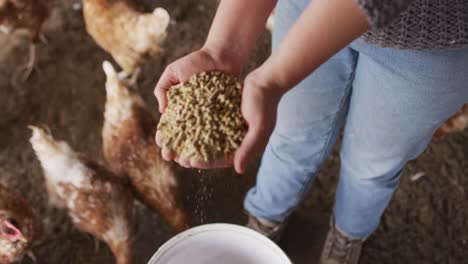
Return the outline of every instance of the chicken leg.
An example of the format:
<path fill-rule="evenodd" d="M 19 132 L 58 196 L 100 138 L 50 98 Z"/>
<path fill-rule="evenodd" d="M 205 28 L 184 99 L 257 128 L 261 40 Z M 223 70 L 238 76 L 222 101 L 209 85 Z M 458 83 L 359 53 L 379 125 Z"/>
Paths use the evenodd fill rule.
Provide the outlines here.
<path fill-rule="evenodd" d="M 24 65 L 20 66 L 13 83 L 17 83 L 18 78 L 19 79 L 23 82 L 27 81 L 30 77 L 32 73 L 36 69 L 37 55 L 37 44 L 39 40 L 42 43 L 47 44 L 48 42 L 47 38 L 42 34 L 38 34 L 38 36 L 34 38 L 34 39 L 29 45 L 28 59 L 26 63 Z"/>
<path fill-rule="evenodd" d="M 129 78 L 129 79 L 128 83 L 130 87 L 135 88 L 136 88 L 138 84 L 138 80 L 140 76 L 142 71 L 141 67 L 137 67 L 135 71 L 133 72 Z"/>
<path fill-rule="evenodd" d="M 17 86 L 19 82 L 26 82 L 30 77 L 32 73 L 36 66 L 35 67 L 36 61 L 36 44 L 32 42 L 29 46 L 29 51 L 28 58 L 27 62 L 19 67 L 14 74 L 11 80 L 11 82 L 13 86 Z"/>
<path fill-rule="evenodd" d="M 29 53 L 27 63 L 20 67 L 19 72 L 20 78 L 21 76 L 21 81 L 25 81 L 28 80 L 32 73 L 35 67 L 36 61 L 37 52 L 36 51 L 36 45 L 35 43 L 31 43 L 29 46 Z"/>

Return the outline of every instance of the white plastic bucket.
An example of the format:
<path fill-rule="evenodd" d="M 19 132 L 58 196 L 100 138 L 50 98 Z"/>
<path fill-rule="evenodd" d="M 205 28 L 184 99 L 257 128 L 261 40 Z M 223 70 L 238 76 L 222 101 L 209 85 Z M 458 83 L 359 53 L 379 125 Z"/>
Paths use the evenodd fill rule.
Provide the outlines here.
<path fill-rule="evenodd" d="M 245 227 L 231 224 L 207 224 L 190 229 L 181 233 L 162 245 L 151 259 L 148 264 L 293 264 L 283 251 L 273 242 L 255 231 Z"/>

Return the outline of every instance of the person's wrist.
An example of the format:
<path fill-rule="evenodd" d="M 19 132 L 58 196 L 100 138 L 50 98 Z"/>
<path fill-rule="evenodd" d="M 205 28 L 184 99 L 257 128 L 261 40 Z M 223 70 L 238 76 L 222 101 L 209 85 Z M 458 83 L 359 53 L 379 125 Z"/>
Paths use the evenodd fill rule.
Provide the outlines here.
<path fill-rule="evenodd" d="M 234 75 L 240 75 L 244 62 L 240 58 L 235 49 L 231 49 L 228 45 L 220 44 L 206 43 L 201 49 L 201 51 L 209 55 L 215 63 L 217 67 L 221 70 Z"/>
<path fill-rule="evenodd" d="M 275 72 L 273 67 L 266 63 L 258 68 L 248 76 L 249 80 L 257 83 L 259 85 L 256 85 L 267 92 L 276 94 L 280 97 L 289 90 L 288 88 L 283 85 L 280 78 L 278 78 L 279 74 Z"/>

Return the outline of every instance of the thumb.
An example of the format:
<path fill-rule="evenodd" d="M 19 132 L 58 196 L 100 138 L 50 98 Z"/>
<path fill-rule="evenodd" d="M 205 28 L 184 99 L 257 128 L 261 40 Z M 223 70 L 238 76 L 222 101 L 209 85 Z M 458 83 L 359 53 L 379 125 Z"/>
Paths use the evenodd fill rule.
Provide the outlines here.
<path fill-rule="evenodd" d="M 237 151 L 236 151 L 234 159 L 234 166 L 237 173 L 242 174 L 245 172 L 245 168 L 248 161 L 255 153 L 258 143 L 258 134 L 255 129 L 251 128 L 249 128 L 249 129 L 241 144 L 241 145 Z"/>
<path fill-rule="evenodd" d="M 154 94 L 157 99 L 159 107 L 159 112 L 163 114 L 167 105 L 167 98 L 166 94 L 169 89 L 174 85 L 179 83 L 179 80 L 170 66 L 168 66 L 163 73 L 160 78 L 158 82 L 154 91 Z"/>

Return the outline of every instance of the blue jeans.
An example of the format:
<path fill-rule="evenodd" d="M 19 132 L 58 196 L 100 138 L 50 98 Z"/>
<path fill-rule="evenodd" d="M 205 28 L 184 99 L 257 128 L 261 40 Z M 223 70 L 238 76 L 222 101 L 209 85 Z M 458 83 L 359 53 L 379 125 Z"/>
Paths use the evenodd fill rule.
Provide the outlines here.
<path fill-rule="evenodd" d="M 418 157 L 428 145 L 435 130 L 468 100 L 468 49 L 453 51 L 413 51 L 382 48 L 357 40 L 329 60 L 283 97 L 279 105 L 277 124 L 264 154 L 255 187 L 248 192 L 244 205 L 246 210 L 254 216 L 277 222 L 283 222 L 296 207 L 310 187 L 318 171 L 334 145 L 342 125 L 346 121 L 341 151 L 340 177 L 335 200 L 334 215 L 336 226 L 352 237 L 368 237 L 377 227 L 381 217 L 399 183 L 401 172 L 407 162 Z M 273 50 L 308 4 L 310 0 L 280 0 L 276 10 Z"/>

